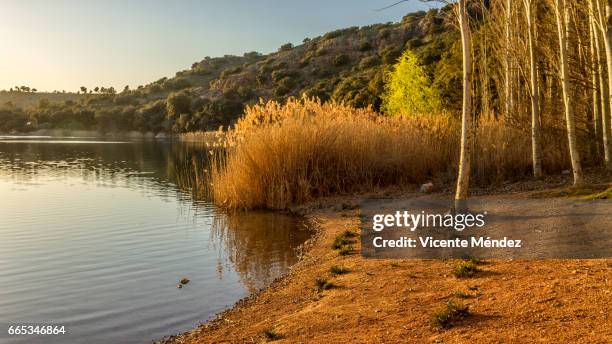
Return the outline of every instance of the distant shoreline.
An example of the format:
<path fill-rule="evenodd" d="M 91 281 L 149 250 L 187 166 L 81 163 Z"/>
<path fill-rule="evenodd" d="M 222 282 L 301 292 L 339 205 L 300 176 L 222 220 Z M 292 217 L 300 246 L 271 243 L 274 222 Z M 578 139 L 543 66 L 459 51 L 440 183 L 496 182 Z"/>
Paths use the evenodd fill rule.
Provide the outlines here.
<path fill-rule="evenodd" d="M 99 131 L 91 130 L 78 130 L 56 129 L 41 129 L 30 132 L 8 133 L 0 132 L 0 137 L 24 138 L 31 137 L 64 138 L 118 138 L 141 139 L 177 139 L 179 135 L 160 133 L 146 132 L 144 133 L 136 131 L 100 133 Z"/>

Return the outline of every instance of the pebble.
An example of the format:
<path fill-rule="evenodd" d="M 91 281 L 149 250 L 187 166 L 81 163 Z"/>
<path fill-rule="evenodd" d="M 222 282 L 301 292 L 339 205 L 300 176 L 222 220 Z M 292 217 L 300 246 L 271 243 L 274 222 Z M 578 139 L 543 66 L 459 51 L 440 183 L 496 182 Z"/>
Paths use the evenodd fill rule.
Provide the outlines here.
<path fill-rule="evenodd" d="M 431 182 L 427 182 L 429 183 L 422 184 L 420 187 L 420 192 L 425 193 L 432 193 L 430 192 L 434 191 L 434 184 Z"/>

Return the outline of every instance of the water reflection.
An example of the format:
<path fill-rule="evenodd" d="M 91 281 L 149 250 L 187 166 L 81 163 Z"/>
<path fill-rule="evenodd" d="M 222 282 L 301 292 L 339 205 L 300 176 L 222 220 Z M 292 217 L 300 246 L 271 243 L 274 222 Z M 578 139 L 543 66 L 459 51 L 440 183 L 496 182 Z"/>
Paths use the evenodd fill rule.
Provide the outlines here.
<path fill-rule="evenodd" d="M 226 215 L 207 201 L 205 175 L 207 151 L 196 145 L 171 142 L 91 142 L 75 144 L 59 140 L 49 143 L 40 139 L 29 141 L 3 138 L 0 143 L 0 261 L 3 265 L 0 274 L 0 323 L 50 321 L 71 325 L 70 337 L 44 338 L 46 343 L 61 342 L 122 343 L 147 342 L 165 335 L 187 330 L 254 290 L 266 286 L 298 260 L 296 249 L 310 236 L 303 224 L 289 216 L 257 212 Z M 0 333 L 0 342 L 36 343 L 39 338 L 17 337 L 5 338 L 6 333 Z M 183 275 L 188 275 L 192 282 L 177 293 L 176 280 Z"/>
<path fill-rule="evenodd" d="M 232 213 L 221 216 L 215 216 L 211 232 L 215 238 L 215 242 L 219 242 L 227 252 L 231 252 L 229 258 L 239 273 L 243 284 L 252 291 L 261 288 L 270 283 L 297 260 L 295 250 L 291 251 L 282 249 L 287 243 L 296 242 L 304 243 L 309 237 L 308 225 L 305 221 L 296 223 L 295 219 L 283 216 L 274 216 L 269 213 L 257 212 Z M 294 230 L 286 230 L 291 227 Z"/>

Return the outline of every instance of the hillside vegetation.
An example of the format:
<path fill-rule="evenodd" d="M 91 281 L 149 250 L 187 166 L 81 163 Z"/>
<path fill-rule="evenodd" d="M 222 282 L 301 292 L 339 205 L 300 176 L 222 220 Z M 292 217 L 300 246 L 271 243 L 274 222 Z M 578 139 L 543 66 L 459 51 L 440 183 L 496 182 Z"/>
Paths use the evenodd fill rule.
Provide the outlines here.
<path fill-rule="evenodd" d="M 241 56 L 208 57 L 192 65 L 190 69 L 178 72 L 175 77 L 161 79 L 133 90 L 126 88 L 120 92 L 99 86 L 81 87 L 78 94 L 18 92 L 1 92 L 0 100 L 0 132 L 25 132 L 40 129 L 62 129 L 97 130 L 104 133 L 126 131 L 178 133 L 201 130 L 212 130 L 233 124 L 242 113 L 245 105 L 257 103 L 260 98 L 283 102 L 290 97 L 303 95 L 341 102 L 357 108 L 372 107 L 375 111 L 380 109 L 384 87 L 384 75 L 406 49 L 410 49 L 422 65 L 433 85 L 438 89 L 445 108 L 456 109 L 460 101 L 461 64 L 458 33 L 452 26 L 452 17 L 447 9 L 408 14 L 399 22 L 336 30 L 315 38 L 306 38 L 301 45 L 284 44 L 276 52 L 264 55 L 251 51 Z"/>
<path fill-rule="evenodd" d="M 63 102 L 67 101 L 78 102 L 83 95 L 75 93 L 67 92 L 19 92 L 2 90 L 4 91 L 0 91 L 0 104 L 4 105 L 4 107 L 9 107 L 13 106 L 18 108 L 25 109 L 35 107 L 42 100 L 53 102 Z"/>

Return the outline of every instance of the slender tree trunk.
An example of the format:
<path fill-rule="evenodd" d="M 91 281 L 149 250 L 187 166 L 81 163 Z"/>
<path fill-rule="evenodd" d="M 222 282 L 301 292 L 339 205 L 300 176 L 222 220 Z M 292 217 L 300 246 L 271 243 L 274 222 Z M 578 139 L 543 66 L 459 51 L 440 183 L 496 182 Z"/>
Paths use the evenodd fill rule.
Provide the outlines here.
<path fill-rule="evenodd" d="M 592 80 L 593 120 L 595 151 L 596 161 L 598 162 L 601 155 L 602 148 L 601 141 L 601 121 L 603 109 L 602 104 L 602 91 L 601 86 L 602 84 L 600 55 L 599 36 L 595 21 L 594 15 L 595 11 L 594 0 L 590 0 L 590 36 L 591 40 L 590 44 L 591 50 L 591 62 Z"/>
<path fill-rule="evenodd" d="M 489 77 L 488 70 L 488 62 L 489 64 L 488 55 L 488 49 L 487 40 L 486 36 L 485 36 L 481 45 L 482 50 L 481 65 L 481 77 L 482 101 L 482 112 L 489 118 L 491 114 L 490 105 Z"/>
<path fill-rule="evenodd" d="M 573 172 L 574 181 L 574 185 L 578 185 L 583 183 L 583 174 L 580 157 L 577 145 L 576 128 L 573 108 L 573 104 L 570 92 L 570 82 L 569 78 L 567 38 L 569 25 L 569 11 L 567 7 L 566 0 L 556 0 L 555 5 L 555 13 L 558 31 L 559 44 L 560 66 L 559 65 L 565 112 L 569 149 Z"/>
<path fill-rule="evenodd" d="M 606 1 L 605 22 L 600 23 L 604 26 L 605 31 L 604 34 L 604 41 L 608 74 L 608 93 L 612 88 L 612 24 L 610 18 L 612 15 L 612 0 Z M 606 113 L 602 118 L 602 128 L 604 155 L 606 169 L 612 170 L 612 155 L 610 141 L 610 113 Z M 612 109 L 612 97 L 608 96 L 609 100 L 609 109 Z"/>
<path fill-rule="evenodd" d="M 601 115 L 599 119 L 599 128 L 598 139 L 599 145 L 604 153 L 604 162 L 605 160 L 605 151 L 603 143 L 603 118 L 609 118 L 610 114 L 610 106 L 611 102 L 607 77 L 607 69 L 604 63 L 602 53 L 600 37 L 601 30 L 595 30 L 594 34 L 596 47 L 598 71 L 601 101 Z M 600 0 L 593 0 L 598 1 Z"/>
<path fill-rule="evenodd" d="M 465 208 L 465 204 L 467 200 L 470 180 L 471 164 L 471 156 L 473 131 L 472 108 L 471 79 L 472 69 L 471 42 L 471 36 L 466 5 L 466 0 L 458 0 L 458 17 L 461 34 L 463 65 L 463 92 L 462 113 L 461 146 L 459 167 L 455 198 L 455 209 L 460 211 Z"/>
<path fill-rule="evenodd" d="M 535 178 L 541 178 L 542 174 L 542 165 L 541 132 L 539 94 L 537 68 L 537 61 L 534 43 L 535 19 L 532 10 L 532 0 L 524 0 L 524 3 L 526 11 L 528 36 L 528 41 L 530 64 L 530 96 L 531 100 L 532 126 L 531 136 L 532 140 L 532 155 L 533 173 Z"/>
<path fill-rule="evenodd" d="M 505 64 L 504 68 L 505 80 L 505 114 L 508 119 L 512 115 L 513 108 L 513 104 L 512 81 L 513 77 L 512 72 L 512 63 L 510 50 L 511 40 L 511 14 L 512 0 L 506 0 L 506 12 L 505 35 Z"/>
<path fill-rule="evenodd" d="M 606 98 L 605 108 L 602 114 L 602 133 L 604 156 L 604 163 L 607 170 L 612 170 L 612 159 L 610 141 L 610 115 L 612 107 L 612 98 L 609 93 L 612 85 L 612 79 L 610 78 L 612 75 L 612 30 L 610 26 L 611 0 L 606 0 L 606 4 L 605 11 L 601 8 L 601 4 L 600 0 L 595 0 L 597 5 L 598 26 L 604 38 L 604 45 L 606 57 L 607 77 L 606 91 L 605 92 L 602 86 L 602 98 Z"/>

